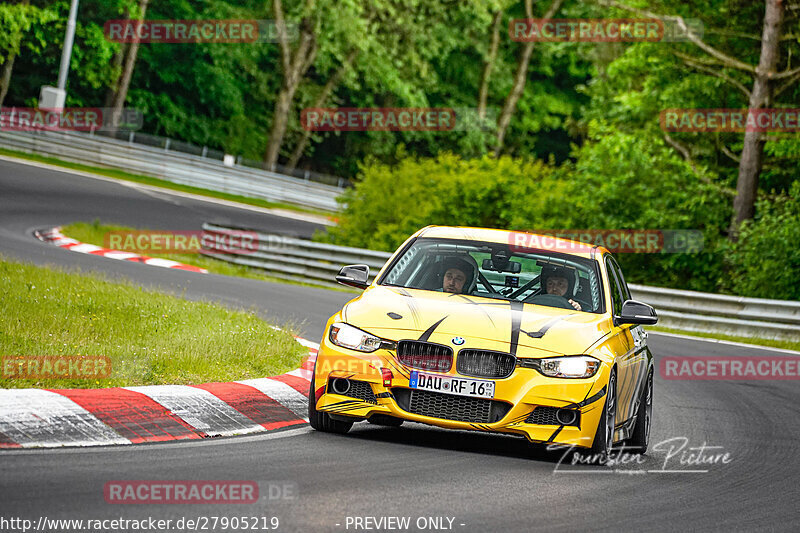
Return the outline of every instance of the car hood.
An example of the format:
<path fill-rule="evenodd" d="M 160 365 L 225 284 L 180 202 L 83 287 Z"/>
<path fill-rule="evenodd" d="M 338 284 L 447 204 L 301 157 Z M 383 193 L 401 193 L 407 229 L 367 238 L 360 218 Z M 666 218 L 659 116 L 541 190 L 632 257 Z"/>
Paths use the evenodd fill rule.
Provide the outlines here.
<path fill-rule="evenodd" d="M 552 353 L 569 355 L 582 353 L 610 331 L 610 319 L 605 315 L 596 314 L 502 300 L 396 287 L 376 286 L 368 289 L 358 298 L 347 304 L 342 312 L 343 321 L 389 340 L 419 339 L 450 344 L 453 337 L 465 338 L 465 346 L 472 346 L 471 340 L 483 340 L 484 349 L 498 349 L 522 356 L 546 356 Z"/>

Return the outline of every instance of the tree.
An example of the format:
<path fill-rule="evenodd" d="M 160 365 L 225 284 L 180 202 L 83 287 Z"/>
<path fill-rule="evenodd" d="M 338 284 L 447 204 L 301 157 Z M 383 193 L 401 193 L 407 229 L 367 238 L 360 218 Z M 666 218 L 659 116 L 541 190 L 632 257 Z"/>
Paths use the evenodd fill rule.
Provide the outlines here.
<path fill-rule="evenodd" d="M 517 107 L 517 104 L 524 90 L 528 74 L 528 67 L 533 50 L 536 42 L 532 40 L 523 44 L 519 57 L 512 87 L 507 96 L 501 112 L 498 118 L 497 136 L 495 146 L 495 152 L 499 155 L 503 148 L 506 132 Z M 561 6 L 564 0 L 552 0 L 552 1 L 543 18 L 547 19 L 552 18 Z M 524 0 L 525 10 L 526 15 L 529 19 L 533 18 L 532 0 Z"/>
<path fill-rule="evenodd" d="M 304 15 L 299 25 L 299 34 L 298 43 L 294 48 L 290 45 L 283 6 L 281 0 L 273 0 L 273 11 L 278 32 L 278 43 L 280 48 L 282 79 L 280 90 L 275 104 L 272 121 L 272 125 L 264 155 L 264 168 L 273 168 L 278 160 L 279 152 L 283 142 L 287 127 L 288 120 L 295 94 L 304 76 L 314 61 L 318 50 L 318 44 L 315 25 L 312 15 L 315 7 L 315 0 L 306 0 L 302 11 Z"/>
<path fill-rule="evenodd" d="M 53 11 L 29 5 L 29 0 L 23 0 L 16 4 L 0 4 L 0 25 L 4 29 L 0 36 L 0 63 L 3 67 L 0 76 L 0 107 L 2 107 L 9 90 L 13 71 L 16 58 L 24 43 L 30 50 L 35 50 L 45 44 L 40 31 L 30 31 L 37 26 L 41 26 L 55 19 L 56 15 Z"/>
<path fill-rule="evenodd" d="M 760 56 L 756 66 L 707 43 L 695 33 L 681 16 L 665 16 L 613 0 L 598 0 L 600 4 L 615 7 L 649 17 L 673 22 L 686 34 L 689 41 L 705 55 L 700 57 L 683 55 L 686 64 L 729 82 L 739 90 L 743 90 L 749 97 L 748 108 L 752 111 L 773 105 L 773 98 L 785 90 L 800 78 L 800 68 L 788 68 L 778 73 L 781 43 L 784 39 L 782 28 L 785 11 L 784 0 L 764 0 L 765 10 L 762 24 Z M 730 233 L 731 238 L 735 240 L 738 227 L 744 220 L 753 218 L 760 174 L 763 166 L 764 134 L 748 130 L 744 136 L 739 163 L 739 167 Z M 751 78 L 751 89 L 747 88 L 726 73 L 726 68 L 745 73 Z"/>
<path fill-rule="evenodd" d="M 127 52 L 123 69 L 113 103 L 112 120 L 112 128 L 116 128 L 116 126 L 119 122 L 122 110 L 125 103 L 136 62 L 139 48 L 139 40 L 135 39 L 127 48 Z M 139 0 L 138 12 L 138 16 L 137 20 L 143 21 L 145 17 L 149 0 Z"/>
<path fill-rule="evenodd" d="M 356 58 L 361 51 L 357 48 L 353 48 L 339 67 L 328 80 L 320 92 L 312 107 L 317 108 L 323 107 L 336 87 L 341 81 L 345 74 L 351 67 Z M 311 137 L 311 130 L 307 129 L 303 131 L 300 141 L 296 145 L 289 159 L 287 166 L 290 169 L 294 169 L 302 156 Z"/>

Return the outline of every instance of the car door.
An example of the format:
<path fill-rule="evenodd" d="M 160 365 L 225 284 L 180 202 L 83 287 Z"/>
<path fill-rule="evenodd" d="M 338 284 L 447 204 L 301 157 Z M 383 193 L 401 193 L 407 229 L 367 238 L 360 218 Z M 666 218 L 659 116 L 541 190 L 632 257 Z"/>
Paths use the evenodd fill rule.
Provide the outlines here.
<path fill-rule="evenodd" d="M 635 406 L 646 377 L 647 364 L 645 334 L 640 325 L 625 324 L 620 327 L 620 335 L 624 337 L 626 346 L 625 355 L 620 358 L 618 382 L 618 423 L 629 420 L 635 413 Z M 613 257 L 607 256 L 607 267 L 609 278 L 613 278 L 614 282 L 610 281 L 612 288 L 616 289 L 619 300 L 618 306 L 614 304 L 614 316 L 619 316 L 623 302 L 631 298 L 630 291 L 623 276 L 621 269 Z"/>

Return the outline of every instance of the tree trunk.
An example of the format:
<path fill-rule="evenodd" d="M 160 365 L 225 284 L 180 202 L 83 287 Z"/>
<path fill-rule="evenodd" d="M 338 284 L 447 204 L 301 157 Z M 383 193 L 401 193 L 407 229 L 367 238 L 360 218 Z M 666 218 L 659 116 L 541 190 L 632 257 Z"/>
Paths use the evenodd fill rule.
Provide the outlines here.
<path fill-rule="evenodd" d="M 274 109 L 272 125 L 268 142 L 264 158 L 264 165 L 266 169 L 274 170 L 278 157 L 283 138 L 287 127 L 289 114 L 296 86 L 290 87 L 283 86 L 280 91 Z"/>
<path fill-rule="evenodd" d="M 334 89 L 339 83 L 346 72 L 350 67 L 360 51 L 354 48 L 348 55 L 344 61 L 333 75 L 331 76 L 314 103 L 312 107 L 319 108 L 323 106 Z M 295 168 L 307 146 L 312 133 L 310 130 L 303 130 L 303 134 L 300 140 L 297 144 L 291 156 L 287 165 L 288 169 L 291 170 Z"/>
<path fill-rule="evenodd" d="M 115 131 L 119 122 L 124 104 L 126 100 L 129 87 L 132 77 L 138 53 L 139 43 L 137 39 L 129 45 L 124 67 L 119 83 L 119 87 L 115 97 L 113 106 L 111 130 Z M 139 20 L 144 20 L 149 0 L 140 0 L 139 7 L 140 16 Z"/>
<path fill-rule="evenodd" d="M 113 106 L 117 96 L 121 74 L 112 81 L 108 89 L 105 100 L 104 107 L 108 108 Z M 115 53 L 112 64 L 115 69 L 121 69 L 124 58 L 128 48 L 127 43 L 120 43 L 119 50 Z M 124 20 L 130 20 L 130 15 L 128 10 L 126 7 L 124 11 L 125 15 Z"/>
<path fill-rule="evenodd" d="M 281 61 L 283 69 L 283 78 L 281 88 L 275 104 L 271 129 L 264 155 L 264 168 L 273 170 L 277 163 L 279 154 L 285 135 L 294 95 L 304 75 L 315 59 L 317 48 L 316 39 L 312 22 L 308 19 L 302 19 L 298 47 L 292 52 L 285 32 L 279 28 L 285 28 L 285 20 L 281 0 L 273 0 L 273 8 L 276 25 L 279 29 L 279 46 L 281 51 Z M 307 0 L 307 7 L 312 7 L 313 0 Z M 308 8 L 303 12 L 309 12 Z"/>
<path fill-rule="evenodd" d="M 766 7 L 761 45 L 761 53 L 749 102 L 749 110 L 760 109 L 771 105 L 773 87 L 771 78 L 776 72 L 779 56 L 779 47 L 784 10 L 783 0 L 766 0 Z M 745 220 L 753 218 L 759 178 L 763 161 L 764 137 L 762 133 L 748 130 L 745 134 L 737 182 L 737 194 L 733 203 L 734 213 L 730 233 L 731 239 L 735 240 L 739 225 Z"/>
<path fill-rule="evenodd" d="M 10 85 L 10 81 L 16 56 L 16 54 L 10 54 L 3 65 L 2 77 L 0 79 L 0 108 L 2 107 Z"/>
<path fill-rule="evenodd" d="M 16 57 L 18 53 L 15 51 L 10 53 L 3 65 L 3 70 L 2 75 L 0 78 L 0 108 L 2 107 L 6 96 L 10 87 L 10 82 Z M 14 37 L 18 39 L 17 44 L 21 44 L 22 35 L 19 34 Z M 30 0 L 23 0 L 18 4 L 23 5 L 28 5 Z"/>
<path fill-rule="evenodd" d="M 478 107 L 478 115 L 481 120 L 485 117 L 488 94 L 488 86 L 492 71 L 495 63 L 499 45 L 499 34 L 500 24 L 502 17 L 502 11 L 497 11 L 493 18 L 491 28 L 491 42 L 489 52 L 483 71 L 479 90 Z"/>
<path fill-rule="evenodd" d="M 530 59 L 536 41 L 525 42 L 521 54 L 518 63 L 513 85 L 507 97 L 500 115 L 498 119 L 498 128 L 495 150 L 495 154 L 498 158 L 504 145 L 504 139 L 513 114 L 515 113 L 517 104 L 524 90 L 527 77 L 527 72 Z M 547 19 L 553 17 L 563 2 L 563 0 L 553 0 L 549 8 L 543 18 Z M 533 18 L 532 9 L 532 0 L 525 0 L 525 9 L 527 18 Z"/>

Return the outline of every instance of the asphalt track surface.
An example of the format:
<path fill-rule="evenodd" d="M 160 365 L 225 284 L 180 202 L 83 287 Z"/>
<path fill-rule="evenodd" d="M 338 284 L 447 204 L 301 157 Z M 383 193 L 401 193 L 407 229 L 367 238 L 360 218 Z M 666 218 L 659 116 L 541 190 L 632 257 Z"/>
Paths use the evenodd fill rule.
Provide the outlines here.
<path fill-rule="evenodd" d="M 416 522 L 429 517 L 451 517 L 453 531 L 713 530 L 758 531 L 797 531 L 800 527 L 797 507 L 800 428 L 797 381 L 665 381 L 656 371 L 652 442 L 656 446 L 640 464 L 604 468 L 558 464 L 564 454 L 531 446 L 522 439 L 469 432 L 446 431 L 412 423 L 395 430 L 358 423 L 346 437 L 303 429 L 230 439 L 89 449 L 15 450 L 0 453 L 0 517 L 87 519 L 136 518 L 176 519 L 209 516 L 277 516 L 281 522 L 278 531 L 377 531 L 354 528 L 353 517 L 410 517 L 410 531 L 421 531 Z M 217 217 L 268 229 L 307 235 L 315 229 L 310 224 L 167 195 L 146 193 L 134 188 L 0 160 L 0 255 L 36 263 L 75 266 L 201 299 L 258 310 L 263 315 L 300 324 L 307 338 L 318 341 L 325 321 L 351 294 L 333 291 L 161 269 L 69 252 L 34 240 L 31 229 L 97 218 L 104 222 L 159 229 L 197 229 L 202 221 Z M 103 485 L 111 480 L 208 480 L 251 480 L 259 482 L 263 499 L 250 505 L 114 505 L 104 502 Z M 786 353 L 650 334 L 649 342 L 657 361 L 664 356 L 782 355 Z M 669 457 L 683 443 L 687 447 L 718 446 L 702 456 L 728 452 L 730 463 L 692 465 L 681 452 Z M 269 485 L 290 487 L 294 498 L 268 498 Z"/>

